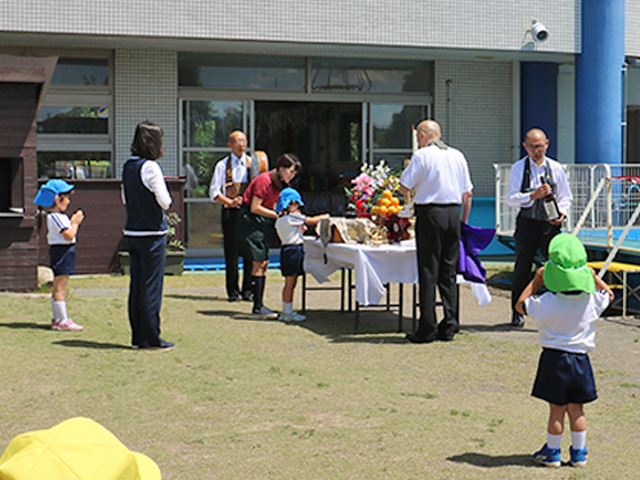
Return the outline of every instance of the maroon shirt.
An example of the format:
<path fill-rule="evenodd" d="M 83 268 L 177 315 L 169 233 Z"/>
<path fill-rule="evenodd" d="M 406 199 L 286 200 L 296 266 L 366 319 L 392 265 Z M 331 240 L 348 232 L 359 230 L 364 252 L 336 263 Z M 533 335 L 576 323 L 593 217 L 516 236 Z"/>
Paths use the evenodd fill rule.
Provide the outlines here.
<path fill-rule="evenodd" d="M 262 199 L 262 205 L 266 208 L 274 210 L 279 197 L 280 191 L 275 186 L 271 175 L 273 171 L 268 171 L 259 175 L 251 181 L 243 196 L 243 202 L 250 207 L 254 196 Z"/>

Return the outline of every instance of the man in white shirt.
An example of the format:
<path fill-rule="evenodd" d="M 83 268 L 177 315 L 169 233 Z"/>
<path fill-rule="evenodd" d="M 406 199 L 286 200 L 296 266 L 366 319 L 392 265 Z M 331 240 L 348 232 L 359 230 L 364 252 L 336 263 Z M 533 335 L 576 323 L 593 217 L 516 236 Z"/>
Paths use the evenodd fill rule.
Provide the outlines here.
<path fill-rule="evenodd" d="M 441 141 L 440 125 L 432 120 L 425 120 L 418 125 L 417 132 L 419 149 L 413 154 L 410 164 L 402 174 L 400 192 L 405 195 L 414 189 L 414 202 L 417 220 L 415 226 L 420 288 L 420 323 L 417 331 L 406 336 L 407 341 L 414 343 L 429 343 L 435 340 L 451 341 L 458 330 L 458 305 L 456 277 L 461 227 L 461 220 L 466 223 L 470 212 L 473 186 L 470 178 L 467 161 L 462 153 Z M 436 284 L 443 304 L 445 318 L 437 324 L 435 310 L 435 298 Z"/>
<path fill-rule="evenodd" d="M 240 207 L 242 203 L 242 197 L 251 179 L 250 168 L 251 159 L 246 153 L 247 141 L 246 136 L 241 130 L 235 130 L 229 135 L 227 144 L 231 151 L 230 155 L 224 158 L 217 163 L 212 177 L 209 194 L 212 201 L 222 204 L 221 214 L 225 262 L 226 290 L 229 302 L 234 302 L 241 299 L 247 301 L 253 301 L 252 284 L 252 262 L 243 258 L 243 272 L 242 291 L 238 287 L 238 259 L 242 252 L 241 246 L 243 242 L 238 238 L 236 225 L 240 218 Z"/>
<path fill-rule="evenodd" d="M 560 232 L 562 224 L 571 205 L 572 197 L 564 169 L 560 163 L 546 156 L 549 142 L 544 131 L 535 128 L 528 131 L 523 142 L 527 155 L 512 166 L 506 200 L 508 205 L 520 209 L 516 220 L 515 241 L 516 257 L 512 283 L 511 301 L 512 311 L 511 325 L 517 327 L 523 327 L 525 318 L 514 309 L 518 298 L 532 277 L 531 268 L 538 249 L 546 261 L 548 257 L 548 245 L 552 238 Z M 548 220 L 543 204 L 545 197 L 551 194 L 555 197 L 561 216 L 556 220 Z"/>

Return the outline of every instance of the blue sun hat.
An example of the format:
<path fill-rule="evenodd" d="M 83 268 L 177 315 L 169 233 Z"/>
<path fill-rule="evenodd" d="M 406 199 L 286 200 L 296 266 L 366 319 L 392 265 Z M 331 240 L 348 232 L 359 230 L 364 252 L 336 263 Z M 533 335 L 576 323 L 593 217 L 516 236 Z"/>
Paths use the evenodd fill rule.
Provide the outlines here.
<path fill-rule="evenodd" d="M 300 194 L 295 188 L 287 187 L 281 191 L 276 207 L 276 213 L 278 214 L 284 210 L 286 210 L 291 202 L 293 201 L 297 202 L 301 207 L 305 205 Z"/>
<path fill-rule="evenodd" d="M 587 254 L 584 245 L 576 236 L 568 233 L 563 233 L 555 236 L 550 242 L 548 250 L 549 259 L 545 265 L 543 278 L 545 286 L 552 292 L 581 291 L 593 293 L 595 289 L 595 282 L 592 270 L 587 264 Z"/>
<path fill-rule="evenodd" d="M 39 206 L 47 208 L 53 206 L 56 195 L 69 192 L 75 188 L 75 186 L 67 183 L 67 182 L 61 179 L 51 179 L 41 186 L 34 200 L 34 203 Z"/>

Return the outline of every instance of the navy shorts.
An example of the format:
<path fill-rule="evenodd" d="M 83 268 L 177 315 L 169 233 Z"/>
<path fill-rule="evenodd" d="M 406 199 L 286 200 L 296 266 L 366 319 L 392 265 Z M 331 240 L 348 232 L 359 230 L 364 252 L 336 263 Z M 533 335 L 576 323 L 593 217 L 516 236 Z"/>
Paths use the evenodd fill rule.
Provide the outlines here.
<path fill-rule="evenodd" d="M 588 354 L 573 353 L 557 350 L 543 348 L 532 392 L 532 396 L 545 400 L 550 403 L 561 406 L 571 403 L 582 404 L 594 401 L 597 397 L 596 386 Z"/>
<path fill-rule="evenodd" d="M 74 275 L 76 272 L 76 245 L 51 245 L 49 249 L 50 266 L 53 271 L 55 276 L 64 275 Z"/>
<path fill-rule="evenodd" d="M 304 269 L 303 265 L 304 259 L 304 253 L 303 244 L 299 244 L 297 245 L 287 245 L 281 247 L 280 256 L 280 268 L 283 276 L 287 277 L 290 276 L 299 276 L 304 274 Z"/>

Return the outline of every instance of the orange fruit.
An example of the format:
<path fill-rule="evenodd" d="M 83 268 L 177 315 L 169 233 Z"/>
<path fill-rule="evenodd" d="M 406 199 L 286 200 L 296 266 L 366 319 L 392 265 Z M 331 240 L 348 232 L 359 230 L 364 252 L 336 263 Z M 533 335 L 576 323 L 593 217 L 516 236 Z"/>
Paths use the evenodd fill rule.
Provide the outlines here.
<path fill-rule="evenodd" d="M 378 212 L 381 215 L 387 215 L 388 211 L 388 207 L 386 206 L 380 206 Z"/>
<path fill-rule="evenodd" d="M 382 198 L 391 199 L 393 195 L 391 191 L 388 190 L 384 190 L 382 194 Z"/>
<path fill-rule="evenodd" d="M 382 198 L 380 204 L 382 206 L 389 207 L 391 204 L 391 200 L 388 198 Z"/>
<path fill-rule="evenodd" d="M 392 199 L 391 197 L 391 205 L 396 207 L 399 206 L 400 202 L 400 201 L 397 197 L 393 197 Z"/>

